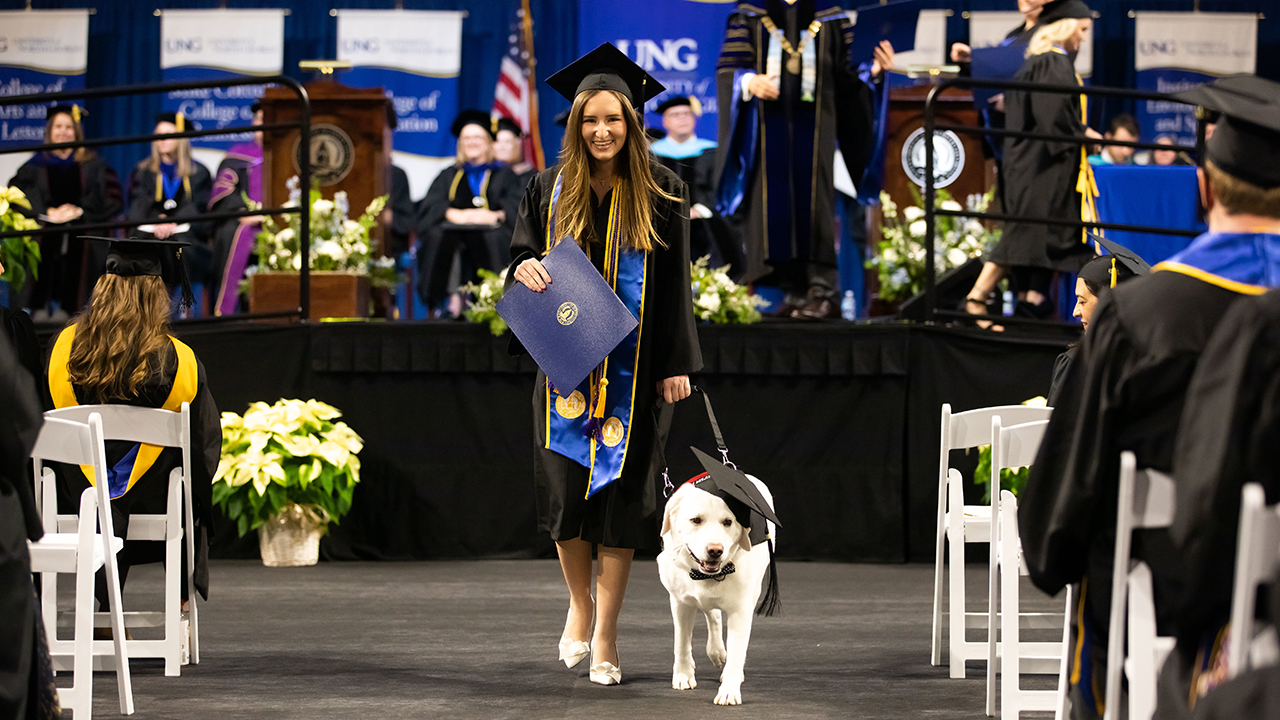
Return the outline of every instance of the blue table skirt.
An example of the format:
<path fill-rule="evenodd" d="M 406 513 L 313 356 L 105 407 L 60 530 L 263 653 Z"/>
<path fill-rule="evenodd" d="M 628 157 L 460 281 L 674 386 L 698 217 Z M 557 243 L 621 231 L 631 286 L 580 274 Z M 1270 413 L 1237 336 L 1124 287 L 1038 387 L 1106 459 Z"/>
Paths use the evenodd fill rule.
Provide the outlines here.
<path fill-rule="evenodd" d="M 1100 191 L 1099 208 L 1101 219 L 1105 222 L 1205 231 L 1205 225 L 1197 220 L 1198 194 L 1195 166 L 1094 165 L 1094 171 Z M 1176 236 L 1108 231 L 1107 237 L 1131 249 L 1153 266 L 1185 248 L 1193 238 Z"/>

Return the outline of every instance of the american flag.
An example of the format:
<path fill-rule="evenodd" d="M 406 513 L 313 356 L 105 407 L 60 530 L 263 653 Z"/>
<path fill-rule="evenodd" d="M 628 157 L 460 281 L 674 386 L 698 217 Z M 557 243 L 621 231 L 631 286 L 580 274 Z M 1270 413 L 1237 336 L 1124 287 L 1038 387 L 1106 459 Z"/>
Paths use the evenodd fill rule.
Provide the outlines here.
<path fill-rule="evenodd" d="M 523 142 L 524 158 L 538 169 L 544 169 L 544 159 L 538 130 L 538 104 L 534 73 L 536 65 L 533 49 L 533 36 L 529 0 L 522 0 L 509 34 L 509 49 L 502 59 L 491 115 L 496 118 L 507 117 L 514 121 L 524 133 Z"/>

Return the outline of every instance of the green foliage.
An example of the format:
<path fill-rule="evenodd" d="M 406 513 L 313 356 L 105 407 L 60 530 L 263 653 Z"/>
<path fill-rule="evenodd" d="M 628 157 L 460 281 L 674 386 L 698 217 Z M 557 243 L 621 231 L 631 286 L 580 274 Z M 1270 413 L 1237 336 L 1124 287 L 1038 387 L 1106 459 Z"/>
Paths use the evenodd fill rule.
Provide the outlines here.
<path fill-rule="evenodd" d="M 508 328 L 506 321 L 497 313 L 496 304 L 503 297 L 507 268 L 498 273 L 482 268 L 477 271 L 480 277 L 480 282 L 469 283 L 459 287 L 460 291 L 468 295 L 467 307 L 463 314 L 468 321 L 476 323 L 487 323 L 493 336 L 501 336 Z"/>
<path fill-rule="evenodd" d="M 734 283 L 728 276 L 729 266 L 709 268 L 709 256 L 703 256 L 693 263 L 691 269 L 692 290 L 695 315 L 702 320 L 720 324 L 731 323 L 750 324 L 761 320 L 760 308 L 768 305 L 767 301 L 750 293 L 747 287 Z"/>
<path fill-rule="evenodd" d="M 29 237 L 10 237 L 0 240 L 0 263 L 5 271 L 0 276 L 0 280 L 8 282 L 13 290 L 20 290 L 29 279 L 34 280 L 37 274 L 41 256 L 39 242 Z M 38 222 L 20 213 L 16 208 L 19 207 L 31 210 L 30 204 L 21 190 L 15 187 L 0 187 L 0 232 L 35 230 L 40 227 Z"/>
<path fill-rule="evenodd" d="M 981 504 L 991 504 L 991 490 L 990 485 L 992 462 L 991 445 L 984 445 L 979 447 L 979 458 L 974 478 L 975 483 L 980 485 L 985 489 Z M 1001 476 L 1000 485 L 1002 490 L 1008 490 L 1013 493 L 1015 497 L 1019 496 L 1029 476 L 1029 466 L 1019 468 L 1005 468 L 1001 470 Z"/>

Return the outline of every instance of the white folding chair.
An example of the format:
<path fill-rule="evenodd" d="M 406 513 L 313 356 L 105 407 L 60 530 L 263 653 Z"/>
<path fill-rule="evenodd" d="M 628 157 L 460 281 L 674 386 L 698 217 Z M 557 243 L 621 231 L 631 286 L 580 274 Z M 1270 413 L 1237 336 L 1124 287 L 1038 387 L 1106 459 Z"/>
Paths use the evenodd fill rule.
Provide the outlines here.
<path fill-rule="evenodd" d="M 110 609 L 109 622 L 114 638 L 109 644 L 113 652 L 121 714 L 132 714 L 134 710 L 116 556 L 124 544 L 114 534 L 106 482 L 85 490 L 81 496 L 77 531 L 57 533 L 56 509 L 46 504 L 41 516 L 46 534 L 40 541 L 29 542 L 32 571 L 46 578 L 62 573 L 76 574 L 74 609 L 74 640 L 68 649 L 72 659 L 73 685 L 68 688 L 58 688 L 62 707 L 72 710 L 75 718 L 85 720 L 91 717 L 92 708 L 94 592 L 95 575 L 99 568 L 105 568 Z M 92 465 L 98 478 L 106 477 L 106 456 L 100 417 L 92 413 L 84 424 L 61 419 L 46 419 L 32 454 L 38 494 L 43 487 L 45 499 L 52 499 L 53 472 L 42 465 L 46 462 Z M 51 649 L 56 638 L 56 627 L 45 623 Z M 45 605 L 56 604 L 56 595 L 44 594 Z"/>
<path fill-rule="evenodd" d="M 1267 507 L 1264 489 L 1258 483 L 1248 483 L 1243 489 L 1237 555 L 1234 580 L 1228 646 L 1228 675 L 1233 678 L 1250 667 L 1266 664 L 1261 657 L 1262 644 L 1255 647 L 1254 616 L 1258 586 L 1270 580 L 1280 564 L 1280 505 Z M 1274 653 L 1274 643 L 1270 644 L 1268 655 Z"/>
<path fill-rule="evenodd" d="M 1020 690 L 1019 679 L 1020 673 L 1045 674 L 1061 674 L 1065 646 L 1055 642 L 1020 642 L 1019 629 L 1059 629 L 1064 627 L 1070 608 L 1064 613 L 1020 612 L 1018 585 L 1019 578 L 1028 574 L 1022 555 L 1016 522 L 1016 503 L 1007 518 L 1001 513 L 1004 499 L 1013 495 L 999 491 L 1002 469 L 1024 467 L 1033 464 L 1049 421 L 1042 420 L 1003 427 L 1001 416 L 991 418 L 992 447 L 991 482 L 993 502 L 992 511 L 997 519 L 989 554 L 987 669 L 987 714 L 994 717 L 997 691 L 996 672 L 1001 671 L 1001 707 L 1013 710 L 1015 718 L 1019 710 L 1052 709 L 1053 693 Z M 1000 622 L 1000 637 L 997 641 L 996 622 Z M 997 581 L 1002 589 L 997 596 Z"/>
<path fill-rule="evenodd" d="M 947 641 L 951 678 L 965 678 L 965 661 L 985 659 L 986 642 L 966 640 L 966 628 L 987 628 L 987 614 L 980 612 L 966 612 L 964 566 L 964 548 L 966 543 L 985 543 L 990 542 L 992 513 L 990 505 L 964 505 L 963 486 L 960 472 L 948 467 L 950 450 L 974 448 L 992 443 L 992 417 L 1001 417 L 1005 424 L 1010 425 L 1049 419 L 1052 408 L 1017 405 L 988 407 L 952 414 L 950 404 L 943 404 L 941 411 L 941 436 L 939 459 L 935 568 L 932 627 L 933 631 L 931 662 L 934 667 L 941 664 L 942 634 L 942 596 L 944 581 L 944 551 L 949 540 L 950 548 L 945 557 L 948 591 L 949 636 Z"/>
<path fill-rule="evenodd" d="M 1000 570 L 1000 716 L 1006 720 L 1019 718 L 1022 712 L 1043 711 L 1054 712 L 1056 720 L 1063 720 L 1067 717 L 1066 696 L 1069 656 L 1069 614 L 1074 601 L 1074 588 L 1068 587 L 1064 612 L 1058 620 L 1062 629 L 1062 642 L 1020 642 L 1020 631 L 1025 626 L 1026 614 L 1020 613 L 1020 577 L 1026 575 L 1017 527 L 1017 498 L 1010 492 L 1002 489 L 998 520 L 998 535 Z M 1021 688 L 1020 681 L 1022 672 L 1059 675 L 1057 690 L 1030 690 Z M 988 716 L 994 716 L 992 674 L 988 673 Z M 989 662 L 989 668 L 994 667 L 996 662 L 993 657 Z M 1042 614 L 1046 619 L 1057 614 Z M 1037 627 L 1055 627 L 1037 623 Z"/>
<path fill-rule="evenodd" d="M 146 443 L 153 445 L 180 448 L 182 455 L 182 466 L 170 472 L 166 514 L 133 514 L 130 518 L 127 540 L 165 542 L 165 572 L 163 612 L 124 612 L 126 628 L 161 627 L 164 638 L 128 640 L 130 658 L 162 658 L 165 662 L 165 676 L 178 676 L 186 653 L 191 663 L 198 663 L 198 613 L 193 579 L 194 565 L 194 533 L 182 529 L 194 527 L 192 498 L 188 470 L 191 466 L 190 413 L 186 402 L 179 411 L 121 405 L 91 405 L 75 406 L 46 412 L 44 417 L 79 420 L 95 413 L 101 415 L 104 439 Z M 184 535 L 186 539 L 186 582 L 189 589 L 189 609 L 187 615 L 191 646 L 186 649 L 187 634 L 183 632 L 181 603 L 182 563 L 180 556 Z M 77 520 L 76 516 L 58 516 L 58 528 L 63 531 L 74 531 Z M 105 669 L 108 664 L 102 662 L 105 646 L 96 644 L 94 653 L 99 656 L 98 669 Z M 46 602 L 45 623 L 51 623 L 54 606 Z M 106 616 L 100 612 L 95 620 L 98 626 L 106 627 Z M 56 585 L 51 592 L 46 583 L 45 598 L 56 598 Z M 59 647 L 50 650 L 57 653 L 67 642 L 57 641 Z"/>
<path fill-rule="evenodd" d="M 1126 450 L 1121 457 L 1108 643 L 1104 720 L 1116 720 L 1120 717 L 1121 671 L 1127 675 L 1129 689 L 1128 720 L 1149 720 L 1155 711 L 1157 675 L 1166 657 L 1174 648 L 1175 638 L 1157 636 L 1151 570 L 1145 563 L 1131 559 L 1132 532 L 1136 529 L 1166 528 L 1172 524 L 1175 507 L 1175 490 L 1172 478 L 1153 470 L 1137 471 L 1135 454 Z M 1126 599 L 1127 603 L 1127 654 L 1126 649 Z"/>

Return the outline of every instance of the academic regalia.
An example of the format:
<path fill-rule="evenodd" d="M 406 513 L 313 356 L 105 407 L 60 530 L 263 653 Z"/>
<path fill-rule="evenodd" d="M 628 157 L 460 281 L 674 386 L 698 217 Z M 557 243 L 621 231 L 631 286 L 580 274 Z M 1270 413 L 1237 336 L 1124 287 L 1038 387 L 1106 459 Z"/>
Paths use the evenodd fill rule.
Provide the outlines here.
<path fill-rule="evenodd" d="M 447 285 L 454 252 L 461 247 L 463 264 L 462 282 L 470 282 L 478 269 L 499 270 L 505 265 L 505 250 L 509 247 L 520 196 L 516 177 L 509 167 L 496 163 L 472 167 L 471 178 L 465 165 L 456 165 L 441 172 L 433 182 L 420 206 L 417 228 L 419 243 L 418 262 L 419 294 L 425 304 L 434 308 L 448 295 Z M 505 212 L 505 221 L 496 228 L 488 230 L 465 230 L 445 229 L 447 208 L 473 209 L 479 207 Z M 472 188 L 473 177 L 482 190 L 478 196 Z"/>
<path fill-rule="evenodd" d="M 243 225 L 235 218 L 217 222 L 213 232 L 215 293 L 213 314 L 218 316 L 235 314 L 239 305 L 239 286 L 255 248 L 258 225 Z M 263 202 L 263 153 L 261 145 L 251 142 L 237 145 L 231 148 L 219 166 L 209 200 L 209 212 L 214 213 L 243 211 L 247 209 L 242 195 L 255 202 Z"/>
<path fill-rule="evenodd" d="M 729 18 L 716 71 L 720 113 L 718 169 L 721 213 L 745 213 L 744 233 L 747 259 L 745 280 L 752 281 L 777 273 L 767 282 L 801 294 L 812 287 L 825 295 L 834 294 L 836 269 L 834 210 L 834 157 L 838 135 L 842 154 L 855 183 L 866 175 L 876 147 L 875 91 L 850 68 L 849 52 L 853 28 L 843 10 L 827 2 L 802 2 L 790 5 L 780 0 L 770 0 L 762 4 L 741 3 Z M 767 17 L 796 49 L 814 21 L 820 28 L 810 42 L 800 74 L 780 70 L 780 97 L 775 101 L 743 100 L 741 83 L 744 73 L 766 74 L 771 35 L 764 22 Z M 817 63 L 811 94 L 805 92 L 809 62 Z M 782 66 L 790 64 L 783 51 Z"/>
<path fill-rule="evenodd" d="M 1003 160 L 1006 212 L 1013 215 L 1078 221 L 1081 217 L 1081 196 L 1076 189 L 1081 166 L 1081 150 L 1078 144 L 1015 138 L 1005 138 Z M 1000 241 L 986 259 L 1001 265 L 1042 268 L 1075 272 L 1094 255 L 1092 246 L 1084 243 L 1079 228 L 1050 226 L 1031 223 L 1007 222 Z M 1005 93 L 1006 127 L 1012 131 L 1079 136 L 1085 135 L 1080 96 L 1010 90 Z M 1068 54 L 1056 50 L 1027 58 L 1015 79 L 1020 82 L 1067 85 L 1080 83 Z"/>
<path fill-rule="evenodd" d="M 545 374 L 538 371 L 533 394 L 535 437 L 535 480 L 537 489 L 539 529 L 558 541 L 578 537 L 611 547 L 646 548 L 655 546 L 658 540 L 657 509 L 657 479 L 663 468 L 656 454 L 665 440 L 665 428 L 656 429 L 652 412 L 657 398 L 656 385 L 662 379 L 695 373 L 703 367 L 692 303 L 689 256 L 688 192 L 675 174 L 653 161 L 650 167 L 655 181 L 664 192 L 682 198 L 680 203 L 654 198 L 654 228 L 667 247 L 659 246 L 649 253 L 632 406 L 634 410 L 622 476 L 584 501 L 582 492 L 572 488 L 586 488 L 587 468 L 546 447 L 547 390 Z M 514 283 L 514 271 L 524 260 L 542 255 L 546 245 L 548 206 L 560 168 L 555 166 L 540 173 L 526 190 L 516 219 L 507 284 Z M 599 202 L 591 195 L 597 237 L 605 237 L 608 227 L 609 195 Z M 603 245 L 594 242 L 586 248 L 598 270 L 603 264 Z M 523 352 L 521 345 L 513 339 L 513 352 Z"/>
<path fill-rule="evenodd" d="M 403 168 L 392 164 L 391 171 L 391 191 L 388 206 L 391 210 L 392 221 L 387 227 L 387 246 L 384 253 L 390 257 L 398 257 L 409 249 L 409 238 L 413 230 L 417 215 L 417 207 L 411 198 L 409 180 Z"/>
<path fill-rule="evenodd" d="M 701 205 L 711 213 L 711 218 L 690 219 L 690 251 L 692 260 L 709 255 L 711 267 L 730 265 L 730 276 L 737 278 L 745 271 L 743 251 L 738 235 L 716 209 L 716 190 L 717 180 L 715 169 L 716 143 L 693 136 L 684 143 L 676 143 L 669 136 L 651 144 L 651 149 L 660 163 L 677 174 L 689 187 L 691 206 Z"/>
<path fill-rule="evenodd" d="M 127 218 L 134 221 L 155 220 L 164 214 L 165 220 L 183 224 L 183 220 L 206 212 L 212 188 L 212 178 L 204 165 L 193 159 L 189 178 L 185 179 L 177 176 L 172 166 L 161 168 L 160 177 L 148 167 L 149 160 L 144 161 L 135 168 L 131 178 L 130 201 Z M 208 222 L 191 223 L 191 231 L 174 235 L 170 238 L 191 243 L 184 251 L 182 261 L 186 263 L 189 276 L 194 283 L 205 283 L 213 276 L 213 251 L 208 242 L 210 229 Z M 135 229 L 131 233 L 138 238 L 153 238 L 153 234 Z"/>
<path fill-rule="evenodd" d="M 83 160 L 77 161 L 74 153 L 64 160 L 46 152 L 37 154 L 19 168 L 8 184 L 21 189 L 31 203 L 31 209 L 14 208 L 36 220 L 51 208 L 70 203 L 84 210 L 81 217 L 65 225 L 69 231 L 80 225 L 109 222 L 116 218 L 123 206 L 121 184 L 116 173 L 101 156 L 85 150 Z M 74 236 L 74 232 L 40 236 L 41 258 L 38 276 L 30 285 L 28 307 L 41 309 L 51 300 L 58 302 L 63 310 L 73 313 L 80 308 L 82 296 L 87 301 L 88 291 L 100 273 L 101 260 L 92 257 L 92 250 Z"/>

